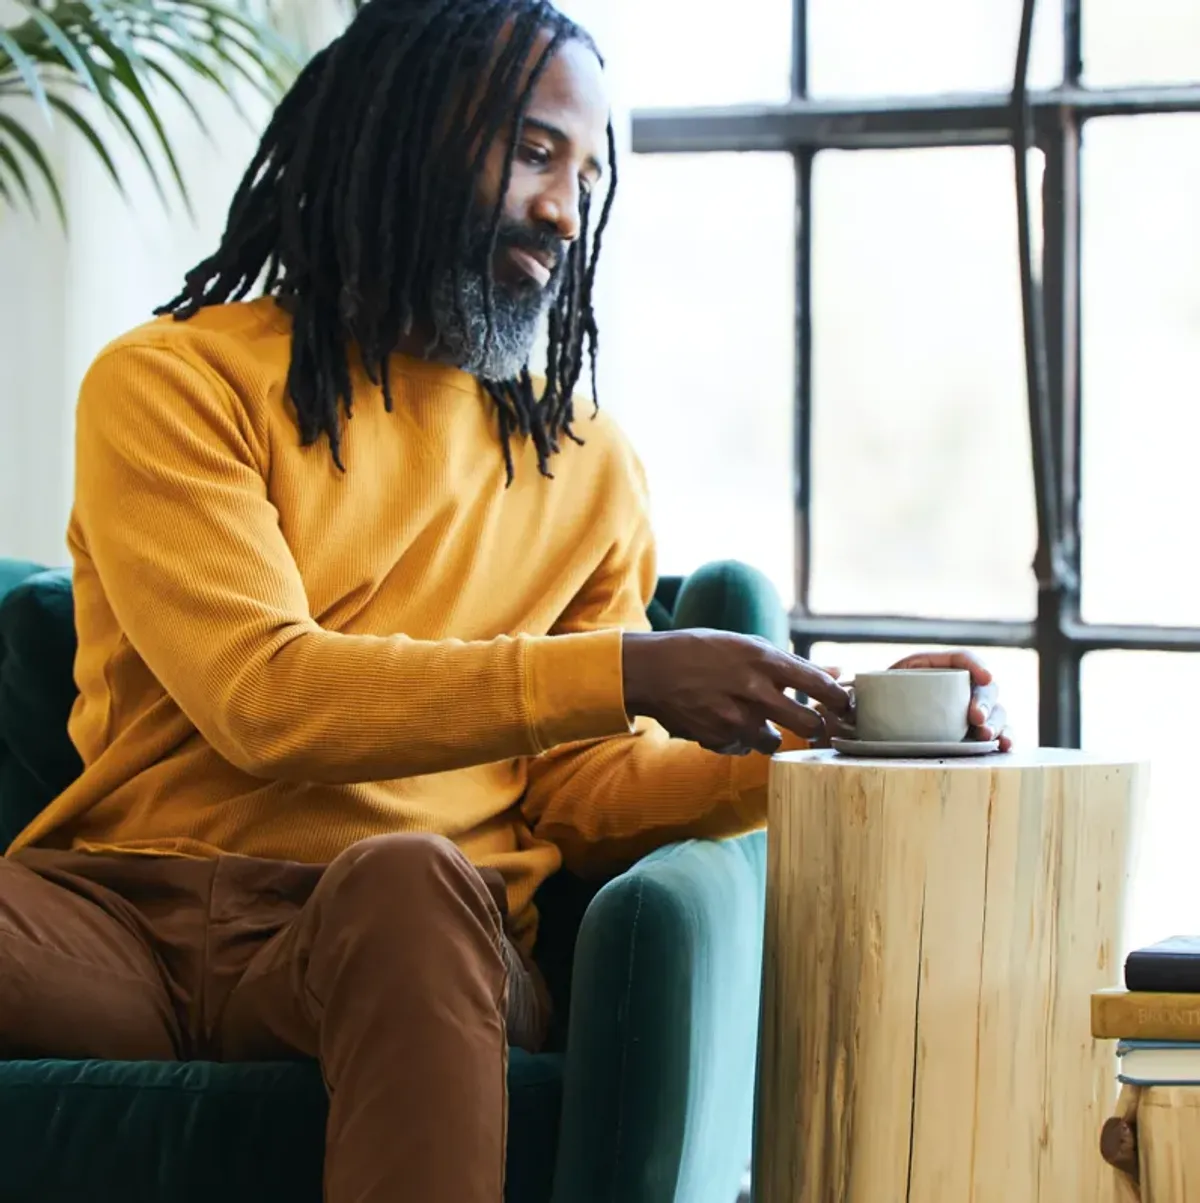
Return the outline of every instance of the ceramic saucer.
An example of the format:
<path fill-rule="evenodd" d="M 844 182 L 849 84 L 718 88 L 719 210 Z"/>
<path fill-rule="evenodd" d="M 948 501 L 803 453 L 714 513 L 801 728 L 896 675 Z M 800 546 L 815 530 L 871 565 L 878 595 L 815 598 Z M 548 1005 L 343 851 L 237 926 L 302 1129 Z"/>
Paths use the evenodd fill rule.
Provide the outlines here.
<path fill-rule="evenodd" d="M 831 742 L 834 749 L 841 755 L 863 758 L 938 758 L 979 756 L 997 752 L 999 748 L 999 741 L 917 742 L 871 741 L 834 737 Z"/>

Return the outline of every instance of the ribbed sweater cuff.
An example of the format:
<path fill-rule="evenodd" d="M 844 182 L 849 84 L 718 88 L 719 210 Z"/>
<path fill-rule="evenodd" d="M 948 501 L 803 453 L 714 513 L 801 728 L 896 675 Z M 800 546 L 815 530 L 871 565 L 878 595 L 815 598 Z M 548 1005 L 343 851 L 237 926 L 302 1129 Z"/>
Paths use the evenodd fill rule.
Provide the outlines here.
<path fill-rule="evenodd" d="M 623 703 L 622 631 L 614 629 L 541 639 L 529 645 L 526 666 L 526 697 L 532 730 L 540 752 L 561 744 L 628 733 L 632 728 Z"/>

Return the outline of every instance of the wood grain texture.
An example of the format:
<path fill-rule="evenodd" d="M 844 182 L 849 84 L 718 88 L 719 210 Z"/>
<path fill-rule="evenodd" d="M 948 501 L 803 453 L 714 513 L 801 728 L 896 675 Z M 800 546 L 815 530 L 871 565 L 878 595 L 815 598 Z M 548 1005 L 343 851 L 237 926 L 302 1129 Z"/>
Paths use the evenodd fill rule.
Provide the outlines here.
<path fill-rule="evenodd" d="M 851 761 L 823 751 L 778 757 L 772 769 L 762 1035 L 755 1165 L 757 1203 L 1105 1203 L 1114 1197 L 1113 1171 L 1097 1156 L 1098 1135 L 1116 1097 L 1114 1049 L 1090 1035 L 1090 995 L 1116 978 L 1133 824 L 1147 785 L 1144 765 L 1097 760 L 1078 753 L 1035 750 L 1021 755 L 952 761 Z"/>
<path fill-rule="evenodd" d="M 1141 1203 L 1195 1203 L 1200 1197 L 1200 1087 L 1153 1087 L 1143 1089 L 1138 1100 L 1137 1137 L 1140 1167 Z"/>

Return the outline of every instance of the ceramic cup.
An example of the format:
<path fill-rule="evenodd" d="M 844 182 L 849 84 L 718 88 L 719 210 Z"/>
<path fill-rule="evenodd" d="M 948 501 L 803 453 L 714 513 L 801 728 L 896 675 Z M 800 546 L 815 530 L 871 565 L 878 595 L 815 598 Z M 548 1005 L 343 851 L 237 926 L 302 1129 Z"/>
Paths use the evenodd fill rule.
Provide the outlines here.
<path fill-rule="evenodd" d="M 971 675 L 964 670 L 914 669 L 871 672 L 857 675 L 854 681 L 857 738 L 866 741 L 916 742 L 926 743 L 962 741 L 969 731 L 968 714 L 971 696 Z"/>

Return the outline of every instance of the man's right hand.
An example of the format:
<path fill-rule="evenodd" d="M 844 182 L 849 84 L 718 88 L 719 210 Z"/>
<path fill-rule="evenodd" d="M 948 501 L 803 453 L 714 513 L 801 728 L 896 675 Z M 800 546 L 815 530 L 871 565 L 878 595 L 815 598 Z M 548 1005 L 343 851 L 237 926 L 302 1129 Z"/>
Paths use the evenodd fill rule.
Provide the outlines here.
<path fill-rule="evenodd" d="M 691 629 L 664 633 L 625 633 L 623 644 L 623 668 L 626 710 L 631 717 L 644 716 L 656 720 L 673 736 L 691 740 L 712 751 L 735 755 L 755 751 L 772 754 L 782 742 L 771 724 L 807 739 L 820 739 L 825 733 L 825 721 L 817 710 L 796 701 L 784 691 L 792 689 L 813 699 L 837 717 L 850 715 L 851 695 L 827 672 L 760 639 L 713 630 Z"/>

